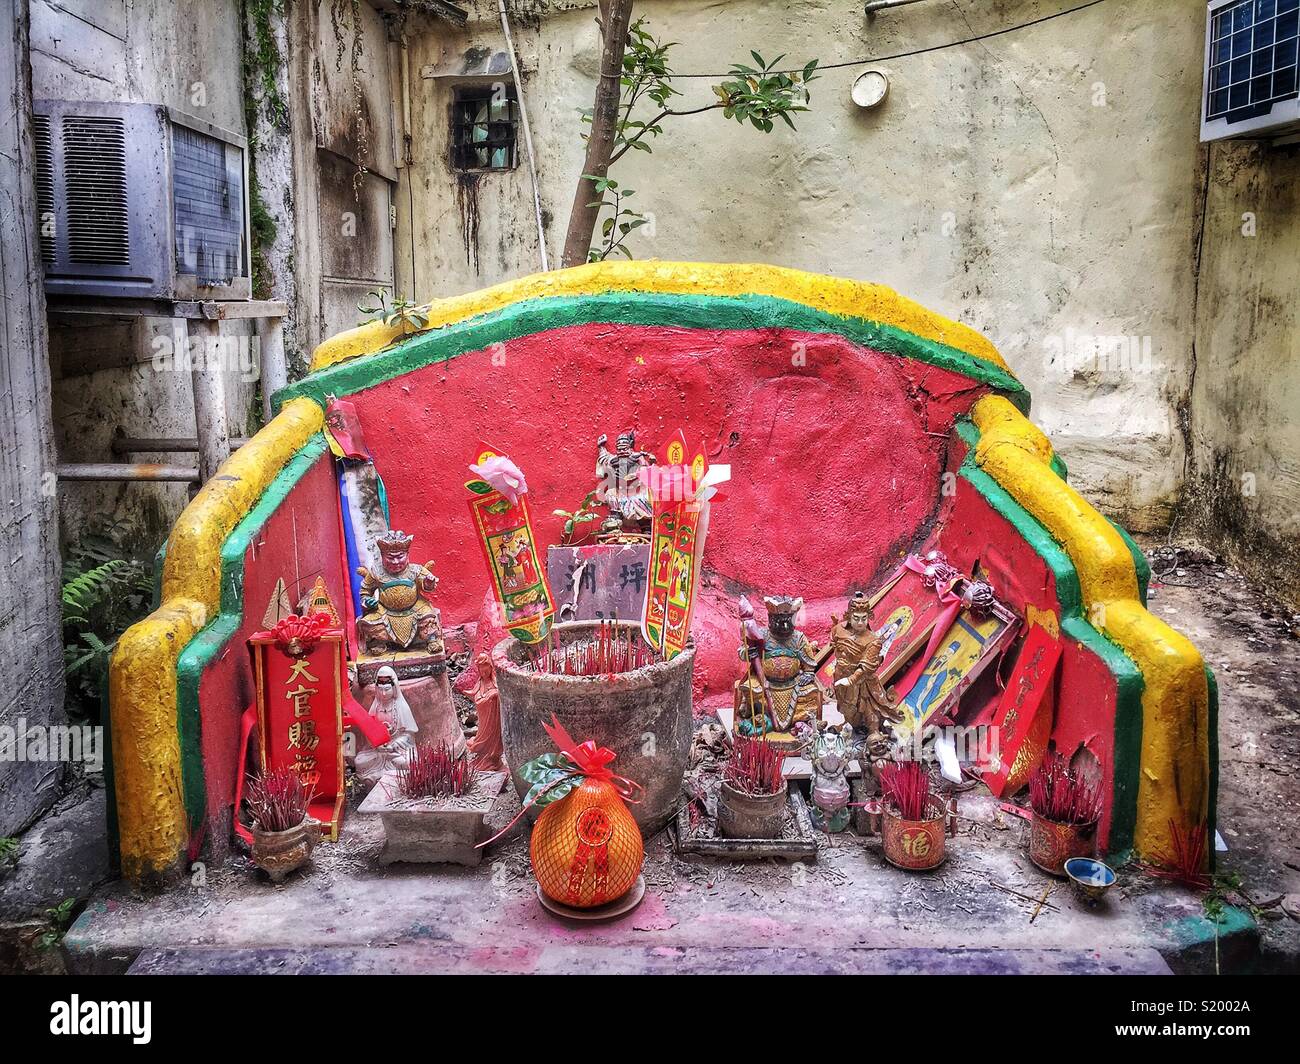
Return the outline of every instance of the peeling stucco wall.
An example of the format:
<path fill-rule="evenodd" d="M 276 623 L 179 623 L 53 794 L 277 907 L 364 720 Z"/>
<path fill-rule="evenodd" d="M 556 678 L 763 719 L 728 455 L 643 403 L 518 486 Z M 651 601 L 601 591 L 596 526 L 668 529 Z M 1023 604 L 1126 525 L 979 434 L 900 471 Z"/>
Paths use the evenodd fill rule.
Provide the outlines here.
<path fill-rule="evenodd" d="M 650 156 L 633 151 L 612 172 L 655 219 L 630 241 L 638 258 L 767 262 L 881 282 L 991 335 L 1035 397 L 1035 420 L 1048 430 L 1084 494 L 1133 528 L 1167 525 L 1184 466 L 1184 438 L 1175 412 L 1190 386 L 1196 246 L 1203 173 L 1198 133 L 1204 6 L 1200 0 L 1118 1 L 987 41 L 880 64 L 892 81 L 889 98 L 877 111 L 863 112 L 848 97 L 855 69 L 824 72 L 798 128 L 763 135 L 711 113 L 668 121 Z M 435 24 L 409 25 L 414 160 L 399 195 L 398 288 L 421 299 L 455 294 L 539 268 L 528 170 L 480 176 L 474 196 L 477 239 L 467 252 L 466 199 L 448 162 L 448 107 L 455 78 L 421 77 L 428 68 L 449 68 L 471 48 L 503 48 L 495 2 L 478 1 L 466 31 Z M 677 41 L 671 63 L 679 72 L 715 72 L 748 58 L 749 49 L 830 63 L 940 44 L 1017 24 L 1060 10 L 1063 4 L 1017 0 L 931 0 L 866 18 L 860 0 L 807 0 L 792 19 L 790 4 L 773 0 L 643 0 L 635 9 L 663 39 Z M 593 2 L 511 3 L 532 119 L 552 258 L 558 257 L 582 154 L 577 108 L 590 107 L 599 53 Z M 679 80 L 681 109 L 708 102 L 712 80 Z M 1099 360 L 1087 354 L 1095 337 L 1107 353 Z"/>
<path fill-rule="evenodd" d="M 184 18 L 171 3 L 110 0 L 31 0 L 33 98 L 92 101 L 145 102 L 168 105 L 241 135 L 245 134 L 241 71 L 241 25 L 235 0 L 187 5 Z M 110 451 L 114 430 L 140 437 L 193 437 L 195 430 L 189 373 L 154 369 L 155 337 L 172 335 L 169 318 L 63 317 L 56 314 L 51 320 L 50 345 L 56 447 L 62 463 L 128 461 Z M 130 524 L 143 550 L 157 546 L 189 497 L 185 484 L 59 483 L 60 526 L 64 540 L 75 539 L 93 515 L 106 515 Z M 224 374 L 231 435 L 245 435 L 257 382 L 234 372 Z M 193 454 L 136 454 L 128 460 L 186 464 Z M 229 322 L 220 327 L 223 338 L 250 333 L 249 322 Z"/>
<path fill-rule="evenodd" d="M 1188 482 L 1180 519 L 1223 548 L 1234 563 L 1300 607 L 1300 449 L 1300 269 L 1300 146 L 1223 143 L 1212 145 L 1199 287 Z"/>
<path fill-rule="evenodd" d="M 336 5 L 327 0 L 292 0 L 268 15 L 280 62 L 275 81 L 289 112 L 271 122 L 257 77 L 249 78 L 258 101 L 254 156 L 262 197 L 277 230 L 266 255 L 270 290 L 259 294 L 286 302 L 285 343 L 291 366 L 303 370 L 312 348 L 327 336 L 357 324 L 368 290 L 392 288 L 393 256 L 389 206 L 397 174 L 387 24 L 371 5 Z M 238 0 L 181 3 L 171 0 L 31 0 L 34 98 L 164 104 L 248 138 L 245 101 L 245 33 L 255 26 L 249 6 Z M 182 464 L 194 461 L 192 452 L 115 455 L 110 448 L 115 431 L 135 437 L 194 437 L 195 423 L 189 372 L 155 368 L 156 340 L 173 332 L 168 317 L 54 316 L 50 336 L 56 440 L 60 461 L 93 463 L 130 460 Z M 59 490 L 62 537 L 74 540 L 93 515 L 107 515 L 133 526 L 142 548 L 156 548 L 189 498 L 189 488 L 179 483 L 64 483 Z M 260 425 L 258 381 L 245 364 L 224 375 L 230 436 L 246 436 Z M 220 336 L 236 343 L 257 331 L 251 321 L 222 322 Z"/>

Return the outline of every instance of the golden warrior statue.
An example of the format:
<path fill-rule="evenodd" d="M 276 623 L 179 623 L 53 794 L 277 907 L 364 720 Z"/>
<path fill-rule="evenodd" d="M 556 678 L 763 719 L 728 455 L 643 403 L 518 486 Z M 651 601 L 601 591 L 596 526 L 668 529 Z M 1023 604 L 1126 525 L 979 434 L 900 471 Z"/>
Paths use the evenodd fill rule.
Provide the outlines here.
<path fill-rule="evenodd" d="M 878 742 L 884 734 L 883 720 L 898 721 L 903 718 L 892 691 L 887 691 L 878 677 L 884 654 L 881 638 L 872 630 L 870 603 L 861 591 L 854 594 L 848 605 L 846 617 L 840 622 L 832 615 L 833 626 L 829 640 L 835 655 L 833 688 L 839 711 L 856 732 Z"/>
<path fill-rule="evenodd" d="M 753 638 L 741 626 L 746 645 L 740 648 L 740 658 L 750 663 L 746 676 L 736 683 L 734 693 L 735 722 L 739 735 L 766 736 L 771 740 L 797 748 L 801 740 L 798 733 L 815 726 L 821 716 L 822 690 L 816 678 L 818 646 L 795 627 L 795 617 L 803 605 L 803 599 L 783 595 L 764 598 L 768 619 L 768 628 L 753 627 Z"/>
<path fill-rule="evenodd" d="M 356 570 L 362 581 L 360 593 L 364 613 L 356 622 L 358 639 L 368 655 L 375 656 L 403 650 L 419 649 L 439 657 L 444 651 L 439 611 L 428 601 L 439 581 L 432 571 L 432 560 L 424 566 L 409 562 L 409 552 L 413 537 L 396 530 L 388 530 L 375 541 L 382 557 L 382 568 L 378 570 L 364 566 Z"/>
<path fill-rule="evenodd" d="M 635 432 L 629 430 L 618 435 L 615 452 L 607 448 L 608 437 L 603 433 L 597 441 L 596 500 L 609 508 L 609 516 L 601 525 L 601 536 L 649 541 L 654 512 L 648 489 L 639 476 L 640 468 L 656 464 L 655 454 L 636 449 Z"/>

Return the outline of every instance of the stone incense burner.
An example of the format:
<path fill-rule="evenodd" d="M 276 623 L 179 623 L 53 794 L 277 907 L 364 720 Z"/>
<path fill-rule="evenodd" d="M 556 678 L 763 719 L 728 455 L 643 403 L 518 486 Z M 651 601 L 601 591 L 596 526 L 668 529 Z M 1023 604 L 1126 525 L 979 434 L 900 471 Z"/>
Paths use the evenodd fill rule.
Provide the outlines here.
<path fill-rule="evenodd" d="M 578 742 L 589 739 L 616 752 L 612 770 L 644 787 L 643 800 L 628 806 L 645 836 L 658 832 L 676 812 L 692 736 L 692 680 L 695 649 L 690 647 L 670 661 L 655 661 L 632 670 L 583 676 L 538 671 L 531 662 L 532 652 L 512 636 L 497 644 L 492 655 L 500 697 L 503 747 L 518 794 L 525 795 L 529 785 L 517 773 L 517 767 L 555 748 L 541 726 L 555 716 Z M 554 626 L 552 644 L 562 649 L 597 641 L 601 628 L 600 622 L 574 622 Z M 632 624 L 605 625 L 621 640 L 641 641 L 639 627 Z"/>

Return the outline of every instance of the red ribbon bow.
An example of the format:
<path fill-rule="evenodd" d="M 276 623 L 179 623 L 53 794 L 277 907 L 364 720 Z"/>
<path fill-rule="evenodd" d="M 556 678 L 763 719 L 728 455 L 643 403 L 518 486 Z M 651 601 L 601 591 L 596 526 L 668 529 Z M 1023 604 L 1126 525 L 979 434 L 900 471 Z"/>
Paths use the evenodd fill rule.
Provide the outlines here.
<path fill-rule="evenodd" d="M 596 779 L 610 783 L 625 802 L 637 804 L 645 789 L 638 783 L 613 773 L 609 766 L 617 754 L 607 747 L 599 746 L 591 739 L 578 744 L 553 714 L 551 723 L 542 723 L 543 729 L 555 744 L 561 754 L 572 763 L 573 769 L 564 776 L 553 780 L 498 833 L 474 848 L 485 847 L 506 834 L 543 794 L 566 780 Z"/>
<path fill-rule="evenodd" d="M 578 773 L 589 778 L 611 781 L 617 778 L 608 766 L 617 757 L 616 753 L 607 747 L 597 746 L 594 740 L 589 739 L 581 743 L 577 743 L 553 714 L 551 724 L 543 723 L 542 727 L 561 753 L 574 763 Z"/>

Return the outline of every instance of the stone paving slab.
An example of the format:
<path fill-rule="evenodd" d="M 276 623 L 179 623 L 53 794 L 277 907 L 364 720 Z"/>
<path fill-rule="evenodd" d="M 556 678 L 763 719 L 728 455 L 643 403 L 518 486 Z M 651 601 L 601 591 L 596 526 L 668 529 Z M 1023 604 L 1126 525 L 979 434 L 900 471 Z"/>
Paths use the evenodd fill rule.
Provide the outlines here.
<path fill-rule="evenodd" d="M 479 949 L 447 945 L 380 948 L 331 947 L 306 949 L 153 949 L 142 952 L 127 972 L 134 975 L 259 975 L 608 974 L 662 974 L 685 975 L 738 974 L 946 974 L 1163 975 L 1172 973 L 1163 958 L 1153 948 L 1103 949 L 1089 951 L 1042 949 L 877 949 L 857 947 L 831 951 L 796 948 L 730 948 L 549 946 L 533 949 Z"/>

